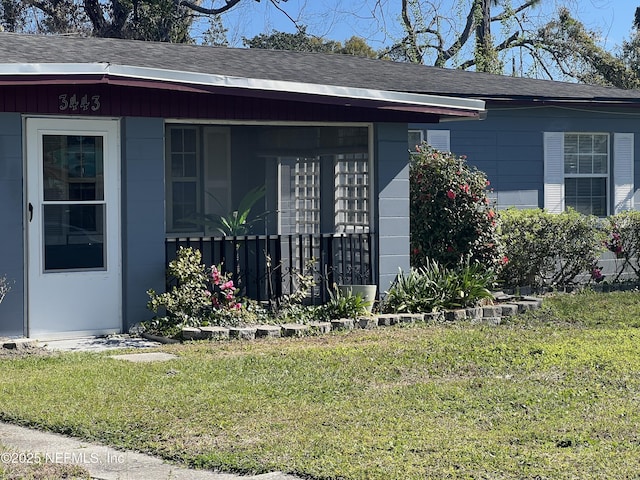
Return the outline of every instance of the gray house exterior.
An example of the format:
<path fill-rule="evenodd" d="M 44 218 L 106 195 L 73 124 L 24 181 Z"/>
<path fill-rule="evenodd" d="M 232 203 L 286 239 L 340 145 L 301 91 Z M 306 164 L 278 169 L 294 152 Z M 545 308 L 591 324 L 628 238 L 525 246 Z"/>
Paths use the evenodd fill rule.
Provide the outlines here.
<path fill-rule="evenodd" d="M 640 130 L 640 91 L 457 71 L 449 80 L 423 88 L 427 92 L 486 100 L 487 117 L 483 122 L 455 122 L 432 125 L 411 124 L 409 138 L 412 145 L 423 139 L 439 148 L 467 156 L 469 163 L 487 173 L 499 208 L 543 208 L 556 213 L 571 207 L 585 213 L 604 216 L 635 208 L 640 187 L 640 146 L 637 141 Z"/>
<path fill-rule="evenodd" d="M 310 245 L 326 257 L 340 256 L 343 264 L 348 263 L 344 251 L 334 246 L 367 238 L 366 269 L 383 292 L 400 269 L 409 267 L 409 195 L 407 130 L 410 125 L 435 125 L 444 120 L 482 118 L 484 101 L 428 94 L 422 87 L 426 77 L 442 73 L 422 67 L 341 56 L 233 49 L 87 38 L 32 36 L 0 33 L 0 275 L 6 274 L 13 288 L 0 305 L 0 336 L 59 337 L 119 332 L 148 317 L 146 289 L 164 289 L 168 246 L 191 240 L 216 246 L 216 232 L 201 220 L 206 215 L 231 213 L 248 191 L 261 186 L 266 192 L 258 208 L 269 215 L 253 239 L 254 255 L 275 240 L 277 251 L 290 249 L 290 258 Z"/>

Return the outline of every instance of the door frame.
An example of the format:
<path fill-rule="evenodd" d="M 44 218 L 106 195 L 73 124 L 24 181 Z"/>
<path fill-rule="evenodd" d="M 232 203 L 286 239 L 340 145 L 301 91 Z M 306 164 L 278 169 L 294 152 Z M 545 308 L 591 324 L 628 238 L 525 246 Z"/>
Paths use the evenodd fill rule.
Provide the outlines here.
<path fill-rule="evenodd" d="M 31 337 L 36 333 L 39 338 L 49 339 L 101 335 L 122 332 L 123 324 L 123 273 L 122 230 L 123 226 L 122 205 L 122 152 L 121 137 L 122 127 L 120 118 L 102 117 L 23 115 L 22 121 L 23 143 L 23 170 L 24 246 L 25 283 L 24 296 L 24 336 Z M 31 149 L 40 144 L 40 135 L 38 121 L 55 122 L 56 120 L 64 123 L 58 127 L 54 124 L 43 128 L 63 134 L 67 131 L 71 134 L 75 131 L 87 133 L 96 132 L 104 132 L 110 146 L 109 153 L 104 158 L 104 168 L 107 169 L 107 157 L 114 163 L 110 180 L 112 195 L 106 199 L 105 224 L 107 226 L 114 222 L 117 227 L 117 232 L 105 231 L 108 242 L 106 249 L 107 271 L 112 273 L 115 277 L 113 281 L 117 286 L 114 293 L 117 298 L 110 297 L 117 307 L 117 315 L 113 323 L 103 328 L 83 330 L 63 331 L 53 330 L 49 335 L 33 331 L 30 301 L 29 297 L 32 286 L 32 265 L 30 237 L 34 232 L 30 231 L 30 218 L 29 204 L 38 198 L 36 209 L 43 206 L 42 191 L 32 191 L 34 179 L 28 174 L 41 166 L 28 163 L 34 158 L 40 163 L 41 152 L 31 154 Z M 44 233 L 41 226 L 34 231 L 39 235 L 38 241 L 42 247 Z M 42 173 L 38 173 L 35 180 L 37 189 L 41 187 Z M 35 261 L 41 262 L 44 260 L 41 254 Z M 98 123 L 105 128 L 94 128 Z M 67 129 L 70 124 L 77 124 L 71 128 Z M 29 126 L 30 121 L 37 124 Z M 113 250 L 109 245 L 113 243 Z M 70 273 L 84 273 L 71 271 Z M 39 218 L 42 212 L 38 212 Z"/>

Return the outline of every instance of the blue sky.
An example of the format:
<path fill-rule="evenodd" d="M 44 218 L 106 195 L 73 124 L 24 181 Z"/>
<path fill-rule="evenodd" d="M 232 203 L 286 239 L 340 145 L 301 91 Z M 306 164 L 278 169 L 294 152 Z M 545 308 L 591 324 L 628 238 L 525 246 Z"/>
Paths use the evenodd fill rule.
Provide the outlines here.
<path fill-rule="evenodd" d="M 354 35 L 366 38 L 369 44 L 377 49 L 392 43 L 392 39 L 400 35 L 398 16 L 400 12 L 400 0 L 288 0 L 287 2 L 281 1 L 279 5 L 291 17 L 308 26 L 308 32 L 328 39 L 344 41 Z M 532 15 L 539 15 L 543 17 L 564 4 L 588 27 L 602 32 L 604 42 L 608 49 L 612 49 L 620 45 L 623 39 L 629 37 L 636 7 L 640 6 L 640 0 L 542 0 L 541 6 L 531 11 Z M 294 26 L 287 16 L 278 10 L 267 0 L 257 2 L 253 0 L 243 0 L 235 7 L 223 15 L 223 20 L 229 31 L 229 36 L 233 46 L 241 46 L 241 38 L 273 30 L 294 31 Z M 456 4 L 468 2 L 471 0 L 432 0 L 433 3 L 439 3 L 442 11 L 455 11 Z M 519 5 L 523 0 L 512 0 L 512 5 Z M 223 0 L 216 0 L 216 7 L 221 4 Z"/>

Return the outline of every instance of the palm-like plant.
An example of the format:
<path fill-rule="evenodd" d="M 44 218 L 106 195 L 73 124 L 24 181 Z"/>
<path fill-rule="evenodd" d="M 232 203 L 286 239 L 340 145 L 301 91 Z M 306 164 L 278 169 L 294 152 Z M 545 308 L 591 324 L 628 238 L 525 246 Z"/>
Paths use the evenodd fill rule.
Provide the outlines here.
<path fill-rule="evenodd" d="M 214 228 L 224 236 L 237 236 L 249 234 L 254 224 L 262 220 L 268 212 L 265 212 L 249 220 L 249 216 L 253 207 L 266 193 L 266 186 L 262 185 L 251 190 L 243 197 L 237 209 L 225 215 L 217 215 L 213 214 L 207 215 L 211 222 Z"/>
<path fill-rule="evenodd" d="M 241 236 L 250 233 L 252 227 L 266 216 L 268 211 L 249 219 L 253 206 L 266 195 L 266 186 L 262 185 L 251 190 L 243 197 L 238 206 L 238 208 L 224 215 L 214 214 L 194 214 L 185 220 L 190 223 L 203 226 L 208 230 L 213 229 L 224 236 Z M 215 202 L 221 203 L 211 193 L 206 192 Z"/>

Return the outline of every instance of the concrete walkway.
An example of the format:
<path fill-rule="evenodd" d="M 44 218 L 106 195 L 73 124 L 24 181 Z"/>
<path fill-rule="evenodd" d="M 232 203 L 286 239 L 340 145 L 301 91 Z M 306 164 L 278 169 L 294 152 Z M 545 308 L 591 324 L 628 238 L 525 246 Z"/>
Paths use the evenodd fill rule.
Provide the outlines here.
<path fill-rule="evenodd" d="M 141 349 L 161 346 L 160 343 L 147 340 L 143 338 L 121 334 L 123 335 L 113 335 L 97 337 L 93 336 L 68 339 L 54 340 L 46 340 L 38 341 L 38 344 L 51 351 L 89 351 L 96 352 L 130 348 Z"/>
<path fill-rule="evenodd" d="M 31 462 L 77 464 L 89 471 L 92 478 L 102 480 L 247 480 L 297 480 L 300 478 L 278 472 L 252 476 L 244 476 L 184 468 L 169 464 L 158 458 L 136 452 L 124 451 L 56 434 L 44 432 L 0 422 L 0 442 L 14 452 L 34 454 L 30 458 Z M 0 462 L 11 460 L 6 454 L 0 454 Z"/>

